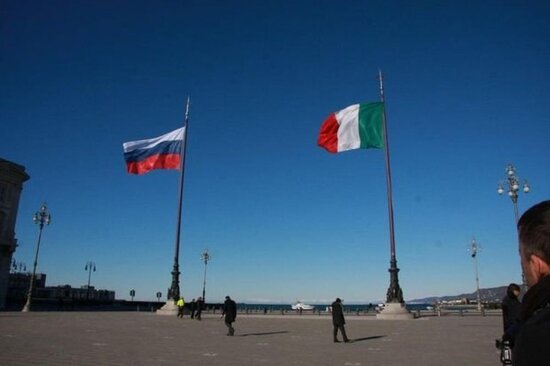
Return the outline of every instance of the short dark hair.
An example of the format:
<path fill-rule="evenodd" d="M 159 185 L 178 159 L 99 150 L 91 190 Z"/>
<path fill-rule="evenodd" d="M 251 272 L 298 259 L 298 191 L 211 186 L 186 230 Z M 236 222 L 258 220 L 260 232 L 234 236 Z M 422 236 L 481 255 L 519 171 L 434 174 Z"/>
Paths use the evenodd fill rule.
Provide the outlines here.
<path fill-rule="evenodd" d="M 510 283 L 507 288 L 507 290 L 506 292 L 508 296 L 515 296 L 513 293 L 513 291 L 521 291 L 521 290 L 519 285 L 515 283 Z"/>
<path fill-rule="evenodd" d="M 534 205 L 523 214 L 517 224 L 520 242 L 523 247 L 524 252 L 527 256 L 534 254 L 538 256 L 550 265 L 550 200 L 546 200 Z"/>

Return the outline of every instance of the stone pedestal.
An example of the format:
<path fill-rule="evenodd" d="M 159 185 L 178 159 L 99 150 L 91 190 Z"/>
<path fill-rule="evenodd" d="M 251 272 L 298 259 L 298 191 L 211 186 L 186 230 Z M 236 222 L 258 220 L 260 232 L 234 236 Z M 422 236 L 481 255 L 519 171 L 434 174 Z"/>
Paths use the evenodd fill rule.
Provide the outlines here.
<path fill-rule="evenodd" d="M 414 315 L 407 310 L 404 303 L 386 303 L 383 310 L 378 314 L 376 315 L 377 319 L 386 320 L 407 320 L 414 319 Z"/>
<path fill-rule="evenodd" d="M 157 316 L 158 315 L 165 315 L 172 316 L 176 317 L 178 313 L 178 308 L 174 302 L 173 300 L 168 300 L 165 305 L 156 311 Z"/>

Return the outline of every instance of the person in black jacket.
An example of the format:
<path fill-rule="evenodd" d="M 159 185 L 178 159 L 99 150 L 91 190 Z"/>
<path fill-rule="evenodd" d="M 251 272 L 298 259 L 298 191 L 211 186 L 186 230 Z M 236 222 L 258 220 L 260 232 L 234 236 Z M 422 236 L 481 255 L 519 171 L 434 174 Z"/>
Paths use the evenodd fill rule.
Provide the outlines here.
<path fill-rule="evenodd" d="M 503 326 L 504 330 L 503 340 L 508 341 L 511 347 L 513 347 L 515 338 L 519 330 L 520 316 L 520 308 L 521 304 L 518 298 L 520 291 L 520 286 L 512 282 L 507 289 L 506 295 L 502 301 Z"/>
<path fill-rule="evenodd" d="M 224 304 L 223 309 L 222 317 L 225 316 L 225 325 L 227 326 L 228 330 L 228 336 L 233 336 L 235 332 L 235 330 L 232 325 L 232 323 L 236 320 L 237 312 L 236 304 L 228 295 L 227 297 L 226 295 Z"/>
<path fill-rule="evenodd" d="M 197 310 L 197 304 L 195 299 L 193 298 L 191 302 L 190 303 L 190 309 L 191 315 L 190 313 L 190 318 L 193 319 L 195 318 L 196 308 Z"/>
<path fill-rule="evenodd" d="M 201 296 L 197 299 L 196 306 L 197 309 L 195 317 L 197 320 L 201 320 L 201 316 L 203 308 L 204 308 L 204 301 Z"/>
<path fill-rule="evenodd" d="M 516 338 L 513 350 L 513 365 L 518 366 L 527 366 L 548 365 L 550 358 L 550 220 L 550 201 L 544 201 L 528 209 L 522 216 L 518 223 L 520 257 L 522 267 L 529 289 L 524 296 L 521 306 L 521 328 Z"/>
<path fill-rule="evenodd" d="M 348 342 L 350 341 L 347 336 L 344 325 L 345 325 L 345 320 L 341 303 L 341 299 L 337 298 L 331 305 L 332 312 L 333 328 L 333 341 L 337 344 L 339 341 L 337 337 L 338 331 L 339 329 L 343 337 L 344 342 Z"/>

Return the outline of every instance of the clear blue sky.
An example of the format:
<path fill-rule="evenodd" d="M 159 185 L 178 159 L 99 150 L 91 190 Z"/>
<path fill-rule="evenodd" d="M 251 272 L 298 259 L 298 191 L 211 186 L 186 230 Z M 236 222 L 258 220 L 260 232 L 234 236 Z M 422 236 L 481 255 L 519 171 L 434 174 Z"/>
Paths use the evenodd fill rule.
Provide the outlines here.
<path fill-rule="evenodd" d="M 532 192 L 519 198 L 520 212 L 550 195 L 550 3 L 543 1 L 421 1 L 417 2 L 333 1 L 40 1 L 6 0 L 1 3 L 0 33 L 0 157 L 24 165 L 31 177 L 22 191 L 16 234 L 20 244 L 14 257 L 32 265 L 38 230 L 30 217 L 47 200 L 54 221 L 44 232 L 38 269 L 48 274 L 48 285 L 83 285 L 87 282 L 86 260 L 98 263 L 91 285 L 116 290 L 118 298 L 129 298 L 129 289 L 136 289 L 136 299 L 153 300 L 158 290 L 165 294 L 170 284 L 177 210 L 177 171 L 154 171 L 142 177 L 126 174 L 122 151 L 122 142 L 158 136 L 181 126 L 186 96 L 192 99 L 182 225 L 181 286 L 185 298 L 198 297 L 202 289 L 201 250 L 209 248 L 213 257 L 209 266 L 207 296 L 213 302 L 228 294 L 242 302 L 328 301 L 340 295 L 348 303 L 384 299 L 389 282 L 389 244 L 383 151 L 361 150 L 332 155 L 315 146 L 319 127 L 329 113 L 357 102 L 378 101 L 377 68 L 384 71 L 392 164 L 397 258 L 405 299 L 475 291 L 475 275 L 467 249 L 473 235 L 484 249 L 479 256 L 481 287 L 490 287 L 521 281 L 512 202 L 496 193 L 497 182 L 505 176 L 505 165 L 511 161 L 532 186 Z"/>

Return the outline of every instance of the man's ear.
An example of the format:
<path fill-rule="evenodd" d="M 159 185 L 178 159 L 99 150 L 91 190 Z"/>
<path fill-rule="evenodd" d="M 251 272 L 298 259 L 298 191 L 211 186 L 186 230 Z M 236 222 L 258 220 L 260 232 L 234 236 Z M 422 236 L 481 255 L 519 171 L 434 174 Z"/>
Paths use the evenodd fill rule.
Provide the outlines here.
<path fill-rule="evenodd" d="M 533 253 L 530 257 L 530 260 L 533 272 L 535 273 L 537 277 L 537 281 L 542 277 L 546 275 L 550 275 L 550 266 L 547 262 L 537 255 Z"/>

